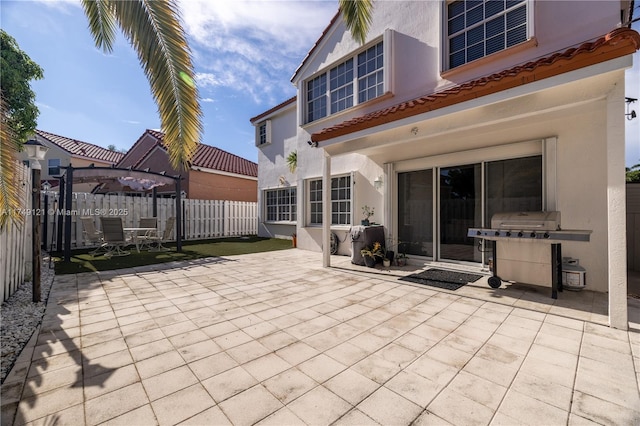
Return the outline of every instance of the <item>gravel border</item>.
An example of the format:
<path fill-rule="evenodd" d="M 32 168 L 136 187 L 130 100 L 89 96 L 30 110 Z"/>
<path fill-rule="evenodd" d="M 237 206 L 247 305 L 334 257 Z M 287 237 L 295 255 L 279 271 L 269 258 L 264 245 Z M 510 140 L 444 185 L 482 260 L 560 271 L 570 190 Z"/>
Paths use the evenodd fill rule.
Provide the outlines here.
<path fill-rule="evenodd" d="M 43 251 L 42 255 L 41 278 L 41 302 L 32 303 L 32 281 L 25 281 L 0 307 L 0 315 L 1 377 L 0 382 L 4 383 L 18 357 L 41 322 L 44 315 L 47 302 L 54 279 L 54 269 L 49 267 L 49 254 Z"/>

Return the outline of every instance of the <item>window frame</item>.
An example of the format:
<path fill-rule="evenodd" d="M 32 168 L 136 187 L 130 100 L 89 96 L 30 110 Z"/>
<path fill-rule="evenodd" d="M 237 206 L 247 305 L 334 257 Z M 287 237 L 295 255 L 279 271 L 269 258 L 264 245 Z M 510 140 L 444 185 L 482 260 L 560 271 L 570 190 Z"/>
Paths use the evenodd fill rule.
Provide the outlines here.
<path fill-rule="evenodd" d="M 61 159 L 57 158 L 52 158 L 48 159 L 47 164 L 48 169 L 47 171 L 49 176 L 60 176 L 61 172 Z M 58 166 L 51 166 L 52 161 L 57 161 Z M 57 169 L 57 173 L 52 173 L 51 170 L 53 169 Z"/>
<path fill-rule="evenodd" d="M 381 36 L 374 39 L 365 45 L 334 62 L 329 66 L 322 69 L 301 81 L 298 92 L 304 95 L 300 97 L 299 119 L 302 126 L 310 125 L 353 109 L 370 102 L 374 102 L 393 92 L 392 81 L 393 30 L 387 28 Z M 375 97 L 359 102 L 359 90 L 358 61 L 358 56 L 375 47 L 381 43 L 382 52 L 381 67 L 371 73 L 375 74 L 382 70 L 382 89 Z M 348 61 L 353 61 L 352 68 L 351 93 L 338 101 L 343 101 L 350 96 L 351 100 L 345 102 L 345 107 L 332 112 L 332 94 L 349 86 L 347 84 L 339 85 L 335 88 L 331 89 L 331 72 L 346 65 Z M 309 110 L 310 106 L 308 84 L 322 75 L 325 76 L 326 89 L 324 94 L 325 104 L 325 114 L 321 116 L 310 118 Z M 316 101 L 320 98 L 314 98 Z"/>
<path fill-rule="evenodd" d="M 272 144 L 271 131 L 271 120 L 267 119 L 258 123 L 255 127 L 255 143 L 256 147 L 260 148 Z M 264 135 L 264 141 L 262 140 Z M 264 132 L 262 131 L 264 128 Z"/>
<path fill-rule="evenodd" d="M 298 215 L 297 207 L 298 195 L 297 186 L 292 186 L 288 187 L 263 189 L 263 201 L 264 223 L 280 223 L 293 224 L 297 223 Z M 288 192 L 289 203 L 280 203 L 281 197 L 279 192 Z M 270 219 L 269 216 L 270 215 L 269 208 L 274 206 L 275 210 L 276 219 Z M 270 194 L 275 194 L 275 199 L 276 203 L 273 205 L 269 205 L 270 198 Z M 281 219 L 281 214 L 286 214 L 290 217 L 287 219 Z M 283 211 L 284 208 L 288 208 L 288 212 Z"/>
<path fill-rule="evenodd" d="M 331 176 L 331 202 L 332 206 L 331 213 L 332 220 L 331 227 L 352 227 L 354 220 L 354 214 L 353 210 L 354 200 L 354 177 L 353 173 Z M 323 203 L 322 196 L 323 190 L 322 185 L 323 181 L 322 177 L 306 179 L 305 190 L 307 196 L 305 205 L 306 207 L 305 221 L 307 226 L 312 227 L 321 227 L 323 224 Z M 339 196 L 341 191 L 348 190 L 349 198 L 338 198 L 334 199 L 334 190 Z M 333 221 L 336 214 L 346 218 L 346 223 L 337 223 Z M 348 183 L 344 186 L 339 186 L 340 179 L 348 178 Z M 348 209 L 341 211 L 342 203 L 348 203 Z M 338 186 L 334 188 L 334 182 L 338 182 Z M 315 197 L 311 194 L 315 191 Z"/>
<path fill-rule="evenodd" d="M 454 3 L 466 0 L 449 0 L 442 3 L 442 72 L 446 74 L 465 67 L 471 64 L 475 64 L 487 58 L 524 46 L 534 38 L 534 28 L 533 21 L 534 13 L 533 0 L 523 0 L 519 3 L 506 7 L 499 12 L 486 17 L 484 13 L 482 19 L 470 25 L 464 23 L 462 29 L 453 32 L 449 35 L 449 6 Z M 451 62 L 450 41 L 454 38 L 464 35 L 473 30 L 494 21 L 499 16 L 504 16 L 504 31 L 498 34 L 504 34 L 504 47 L 489 53 L 486 52 L 487 42 L 486 32 L 484 33 L 480 43 L 470 44 L 465 38 L 464 46 L 460 51 L 465 52 L 465 58 L 464 62 L 452 67 Z M 524 6 L 525 14 L 524 23 L 514 27 L 525 25 L 525 32 L 524 39 L 512 45 L 507 45 L 506 37 L 508 32 L 506 20 L 507 20 L 507 14 Z M 467 53 L 470 47 L 476 46 L 480 44 L 484 47 L 484 54 L 470 60 L 467 59 Z M 483 9 L 487 0 L 482 1 Z"/>

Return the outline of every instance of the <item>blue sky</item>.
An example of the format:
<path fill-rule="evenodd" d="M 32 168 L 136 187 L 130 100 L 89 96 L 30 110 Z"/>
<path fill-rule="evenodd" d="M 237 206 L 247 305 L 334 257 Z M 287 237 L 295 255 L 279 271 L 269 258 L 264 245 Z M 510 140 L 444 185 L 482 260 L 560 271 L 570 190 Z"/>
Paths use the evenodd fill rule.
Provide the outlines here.
<path fill-rule="evenodd" d="M 204 117 L 204 143 L 218 147 L 253 161 L 257 161 L 253 126 L 248 122 L 250 118 L 295 95 L 290 77 L 337 10 L 337 0 L 302 1 L 294 0 L 267 1 L 221 0 L 198 1 L 182 0 L 181 5 L 183 20 L 192 50 Z M 3 29 L 15 38 L 21 49 L 44 69 L 45 79 L 31 83 L 40 112 L 38 129 L 106 147 L 111 144 L 126 150 L 149 128 L 160 129 L 157 111 L 148 84 L 135 53 L 124 38 L 120 36 L 111 55 L 96 49 L 87 27 L 87 21 L 78 1 L 2 1 L 0 21 Z M 640 163 L 640 116 L 632 121 L 627 121 L 627 165 Z M 640 99 L 640 55 L 635 54 L 633 71 L 627 72 L 627 96 Z M 640 115 L 640 100 L 630 106 Z"/>

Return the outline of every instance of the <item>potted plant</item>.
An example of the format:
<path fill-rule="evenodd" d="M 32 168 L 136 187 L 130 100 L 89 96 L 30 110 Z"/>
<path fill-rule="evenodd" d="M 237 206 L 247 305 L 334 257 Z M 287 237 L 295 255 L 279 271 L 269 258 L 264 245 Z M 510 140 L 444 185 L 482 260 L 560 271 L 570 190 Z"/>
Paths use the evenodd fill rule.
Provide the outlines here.
<path fill-rule="evenodd" d="M 366 226 L 370 224 L 369 218 L 374 215 L 374 207 L 370 207 L 367 205 L 362 206 L 362 211 L 364 218 L 365 219 L 361 220 L 361 225 Z"/>
<path fill-rule="evenodd" d="M 372 248 L 366 247 L 361 250 L 361 254 L 363 257 L 366 266 L 373 268 L 377 262 L 377 258 L 383 259 L 384 255 L 381 243 L 375 242 Z"/>
<path fill-rule="evenodd" d="M 398 266 L 406 266 L 408 259 L 407 255 L 404 253 L 399 253 L 397 257 L 396 256 L 396 261 Z"/>

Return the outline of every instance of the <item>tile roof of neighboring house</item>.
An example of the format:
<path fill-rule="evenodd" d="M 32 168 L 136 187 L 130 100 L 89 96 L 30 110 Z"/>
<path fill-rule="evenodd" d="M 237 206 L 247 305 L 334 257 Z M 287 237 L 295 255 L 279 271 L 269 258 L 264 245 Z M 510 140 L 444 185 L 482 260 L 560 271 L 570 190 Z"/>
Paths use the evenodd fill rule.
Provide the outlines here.
<path fill-rule="evenodd" d="M 592 42 L 588 42 L 576 47 L 560 52 L 477 79 L 437 92 L 429 94 L 351 119 L 321 130 L 311 136 L 312 141 L 320 142 L 420 114 L 533 82 L 634 53 L 640 46 L 640 34 L 628 28 L 618 28 Z"/>
<path fill-rule="evenodd" d="M 57 135 L 36 129 L 35 133 L 61 148 L 72 155 L 82 156 L 83 157 L 111 163 L 116 163 L 124 157 L 123 153 L 111 150 L 89 143 Z"/>
<path fill-rule="evenodd" d="M 251 161 L 212 146 L 200 143 L 195 153 L 191 162 L 192 168 L 199 167 L 254 177 L 258 177 L 258 164 Z M 156 130 L 147 129 L 145 134 L 149 134 L 156 139 L 156 143 L 142 156 L 138 160 L 132 168 L 136 168 L 141 164 L 144 159 L 155 147 L 160 146 L 164 148 L 163 143 L 164 133 Z M 143 140 L 141 137 L 138 141 Z"/>
<path fill-rule="evenodd" d="M 293 97 L 279 104 L 260 114 L 250 119 L 250 121 L 252 124 L 259 120 L 288 105 L 296 101 L 297 97 L 293 95 Z"/>

